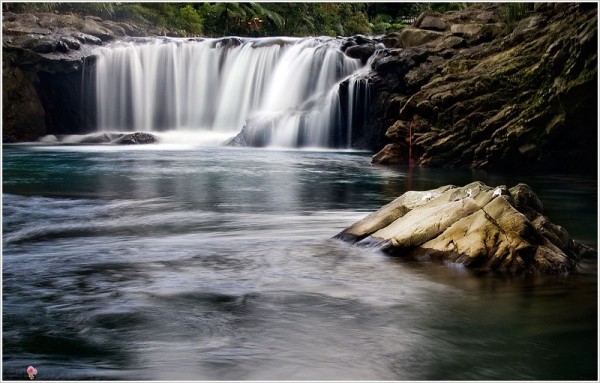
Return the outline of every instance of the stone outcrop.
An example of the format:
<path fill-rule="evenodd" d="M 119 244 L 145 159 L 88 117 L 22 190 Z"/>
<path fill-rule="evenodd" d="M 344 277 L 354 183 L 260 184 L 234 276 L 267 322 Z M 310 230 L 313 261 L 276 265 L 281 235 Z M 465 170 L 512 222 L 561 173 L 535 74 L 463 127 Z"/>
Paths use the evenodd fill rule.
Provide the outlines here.
<path fill-rule="evenodd" d="M 490 4 L 474 5 L 464 10 L 440 14 L 426 13 L 417 19 L 412 27 L 381 38 L 387 49 L 376 51 L 372 64 L 372 93 L 371 128 L 386 136 L 388 140 L 375 150 L 384 149 L 372 159 L 378 163 L 408 163 L 408 125 L 413 129 L 412 148 L 415 163 L 425 166 L 466 167 L 505 170 L 528 168 L 583 172 L 596 172 L 597 164 L 597 4 L 541 4 L 529 4 L 530 9 L 511 32 L 503 22 L 506 5 Z"/>
<path fill-rule="evenodd" d="M 565 229 L 552 223 L 544 214 L 542 203 L 530 187 L 522 183 L 510 189 L 504 186 L 493 188 L 477 181 L 462 187 L 445 186 L 429 191 L 410 191 L 339 233 L 335 238 L 365 246 L 378 246 L 384 251 L 394 255 L 421 260 L 435 260 L 460 264 L 471 269 L 512 273 L 543 273 L 566 272 L 574 269 L 581 258 L 597 256 L 595 250 L 573 241 Z"/>
<path fill-rule="evenodd" d="M 352 58 L 359 59 L 364 63 L 374 54 L 377 49 L 380 49 L 385 47 L 383 44 L 373 39 L 361 35 L 357 35 L 348 38 L 342 45 L 341 49 L 347 56 Z"/>
<path fill-rule="evenodd" d="M 2 16 L 3 82 L 3 142 L 32 141 L 46 134 L 79 134 L 91 131 L 90 122 L 95 120 L 93 108 L 86 111 L 83 99 L 81 83 L 83 75 L 93 69 L 93 51 L 99 47 L 117 39 L 129 36 L 138 37 L 161 33 L 151 27 L 106 20 L 91 16 L 79 16 L 71 14 L 39 13 L 30 13 L 26 14 L 3 12 Z"/>

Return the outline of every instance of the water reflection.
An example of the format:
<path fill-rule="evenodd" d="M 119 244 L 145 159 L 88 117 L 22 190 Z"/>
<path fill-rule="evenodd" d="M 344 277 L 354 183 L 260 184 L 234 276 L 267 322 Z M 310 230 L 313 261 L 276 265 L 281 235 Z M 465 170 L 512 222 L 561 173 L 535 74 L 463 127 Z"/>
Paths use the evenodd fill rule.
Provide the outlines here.
<path fill-rule="evenodd" d="M 41 380 L 123 379 L 128 380 L 374 380 L 595 379 L 597 371 L 597 272 L 542 278 L 480 276 L 450 265 L 409 262 L 330 239 L 335 233 L 408 189 L 429 189 L 447 183 L 462 184 L 472 181 L 470 172 L 440 172 L 415 168 L 412 175 L 401 169 L 370 166 L 369 156 L 362 153 L 296 152 L 202 149 L 182 151 L 106 151 L 88 148 L 84 151 L 43 149 L 10 148 L 4 152 L 3 235 L 3 362 L 4 372 L 35 364 Z M 582 225 L 573 225 L 573 234 L 596 243 L 596 235 L 582 224 L 594 226 L 595 187 L 589 179 L 575 184 L 572 178 L 533 177 L 544 203 L 566 217 L 578 213 Z M 558 201 L 566 196 L 573 200 L 566 213 Z"/>

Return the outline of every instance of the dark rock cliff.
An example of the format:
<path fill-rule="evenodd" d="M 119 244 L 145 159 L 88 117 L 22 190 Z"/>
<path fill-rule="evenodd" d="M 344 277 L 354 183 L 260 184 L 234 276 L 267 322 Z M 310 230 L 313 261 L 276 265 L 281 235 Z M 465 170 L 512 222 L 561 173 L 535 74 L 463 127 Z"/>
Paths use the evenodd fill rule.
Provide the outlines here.
<path fill-rule="evenodd" d="M 373 61 L 371 127 L 387 136 L 387 145 L 372 160 L 377 163 L 408 163 L 409 143 L 409 127 L 412 132 L 412 152 L 415 163 L 424 166 L 465 167 L 505 170 L 518 169 L 597 172 L 597 3 L 529 4 L 527 15 L 509 32 L 502 20 L 506 5 L 496 4 L 475 5 L 463 11 L 421 15 L 413 27 L 382 39 L 387 49 L 379 51 Z"/>
<path fill-rule="evenodd" d="M 94 93 L 94 89 L 83 89 L 82 82 L 84 76 L 91 76 L 93 69 L 93 50 L 115 39 L 130 36 L 148 36 L 147 28 L 125 23 L 119 23 L 94 17 L 83 17 L 70 14 L 38 13 L 32 14 L 2 13 L 3 87 L 3 142 L 31 141 L 47 134 L 63 134 L 86 133 L 93 130 L 94 108 L 87 104 L 85 95 Z"/>

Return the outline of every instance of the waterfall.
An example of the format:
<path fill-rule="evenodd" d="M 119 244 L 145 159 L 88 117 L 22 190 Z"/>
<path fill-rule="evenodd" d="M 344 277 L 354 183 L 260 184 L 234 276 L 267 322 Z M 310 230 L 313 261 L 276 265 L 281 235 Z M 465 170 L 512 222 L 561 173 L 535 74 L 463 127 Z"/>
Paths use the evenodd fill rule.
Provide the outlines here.
<path fill-rule="evenodd" d="M 100 131 L 138 131 L 157 132 L 172 131 L 201 133 L 210 132 L 230 133 L 231 137 L 243 130 L 250 145 L 295 147 L 304 146 L 350 146 L 351 139 L 344 143 L 334 142 L 335 130 L 344 129 L 342 121 L 351 121 L 351 115 L 342 118 L 341 113 L 353 113 L 351 104 L 342 112 L 340 97 L 340 84 L 360 71 L 363 66 L 359 60 L 346 57 L 340 49 L 342 39 L 328 38 L 244 38 L 231 37 L 219 39 L 150 39 L 122 41 L 100 49 L 97 54 L 95 77 L 97 126 Z"/>

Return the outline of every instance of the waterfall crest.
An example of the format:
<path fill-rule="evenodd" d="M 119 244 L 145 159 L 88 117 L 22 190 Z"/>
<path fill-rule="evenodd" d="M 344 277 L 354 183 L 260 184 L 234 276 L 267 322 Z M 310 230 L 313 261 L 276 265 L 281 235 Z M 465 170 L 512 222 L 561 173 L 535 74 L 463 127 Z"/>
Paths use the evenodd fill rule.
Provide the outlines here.
<path fill-rule="evenodd" d="M 363 66 L 359 60 L 346 57 L 340 49 L 341 39 L 329 38 L 243 38 L 230 37 L 219 39 L 159 39 L 123 41 L 100 49 L 97 56 L 95 83 L 97 124 L 100 131 L 146 131 L 151 132 L 174 131 L 237 133 L 244 128 L 247 134 L 260 135 L 260 145 L 293 147 L 304 146 L 331 147 L 332 129 L 345 129 L 342 122 L 351 120 L 351 115 L 341 118 L 340 83 L 360 71 Z M 344 112 L 351 113 L 353 108 L 349 105 Z"/>

